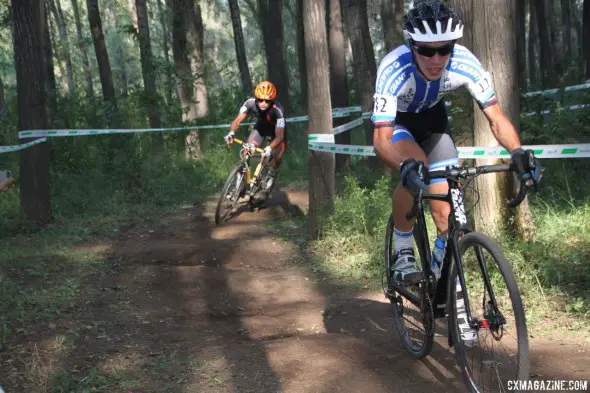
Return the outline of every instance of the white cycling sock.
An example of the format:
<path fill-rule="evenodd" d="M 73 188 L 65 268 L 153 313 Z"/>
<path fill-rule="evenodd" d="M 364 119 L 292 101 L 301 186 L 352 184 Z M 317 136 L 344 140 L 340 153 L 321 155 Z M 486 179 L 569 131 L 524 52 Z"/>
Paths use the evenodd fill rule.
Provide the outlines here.
<path fill-rule="evenodd" d="M 413 237 L 413 230 L 406 232 L 400 231 L 394 227 L 395 241 L 395 247 L 394 252 L 397 252 L 403 249 L 413 249 L 414 242 Z"/>

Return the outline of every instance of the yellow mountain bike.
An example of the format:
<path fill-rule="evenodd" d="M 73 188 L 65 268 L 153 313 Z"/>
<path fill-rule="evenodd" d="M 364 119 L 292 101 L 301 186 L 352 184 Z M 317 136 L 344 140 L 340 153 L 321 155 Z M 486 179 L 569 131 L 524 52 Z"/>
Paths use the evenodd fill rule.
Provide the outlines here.
<path fill-rule="evenodd" d="M 252 145 L 234 137 L 232 141 L 242 145 L 240 153 L 241 159 L 236 165 L 230 173 L 224 185 L 216 208 L 215 219 L 217 225 L 229 219 L 235 211 L 239 200 L 244 197 L 248 198 L 248 204 L 251 209 L 257 208 L 258 203 L 255 197 L 258 193 L 265 192 L 267 196 L 271 193 L 276 179 L 270 179 L 267 177 L 270 159 L 261 156 L 264 150 L 256 147 L 256 153 L 252 154 Z M 251 157 L 262 157 L 259 162 L 253 174 L 252 175 L 249 162 Z"/>

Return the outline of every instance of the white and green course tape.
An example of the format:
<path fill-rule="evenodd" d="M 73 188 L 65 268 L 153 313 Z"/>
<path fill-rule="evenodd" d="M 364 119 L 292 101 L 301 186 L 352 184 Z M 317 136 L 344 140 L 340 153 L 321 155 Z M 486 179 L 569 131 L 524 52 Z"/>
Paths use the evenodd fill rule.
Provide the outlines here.
<path fill-rule="evenodd" d="M 43 139 L 34 140 L 34 141 L 23 144 L 18 145 L 0 146 L 0 154 L 5 153 L 19 151 L 27 148 L 31 146 L 45 142 L 47 139 L 45 138 L 41 138 Z"/>
<path fill-rule="evenodd" d="M 308 137 L 308 147 L 310 150 L 353 155 L 372 156 L 376 155 L 372 146 L 352 145 L 342 145 L 334 143 L 334 136 L 330 134 L 310 134 Z M 590 157 L 590 144 L 565 144 L 563 145 L 537 145 L 523 146 L 523 148 L 533 150 L 537 158 L 585 158 Z M 459 158 L 509 158 L 510 154 L 503 147 L 457 147 Z"/>

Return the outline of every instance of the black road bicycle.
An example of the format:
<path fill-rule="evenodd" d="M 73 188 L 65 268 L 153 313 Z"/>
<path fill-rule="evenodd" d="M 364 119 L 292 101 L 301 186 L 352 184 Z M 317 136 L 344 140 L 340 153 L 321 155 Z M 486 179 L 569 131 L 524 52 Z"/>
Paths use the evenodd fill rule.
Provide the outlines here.
<path fill-rule="evenodd" d="M 252 176 L 249 162 L 251 157 L 256 157 L 260 158 L 264 150 L 257 147 L 256 150 L 257 154 L 252 154 L 250 149 L 251 145 L 239 139 L 234 137 L 232 141 L 242 145 L 240 154 L 241 159 L 231 171 L 223 187 L 218 202 L 215 214 L 215 223 L 219 224 L 229 219 L 235 211 L 239 200 L 244 197 L 248 197 L 248 205 L 252 211 L 261 203 L 256 198 L 261 192 L 265 192 L 268 197 L 271 193 L 277 178 L 271 179 L 267 177 L 269 167 L 272 157 L 268 159 L 265 157 L 261 158 Z"/>
<path fill-rule="evenodd" d="M 524 310 L 520 294 L 512 268 L 497 243 L 484 234 L 473 231 L 468 225 L 463 202 L 460 180 L 473 178 L 486 173 L 516 171 L 510 164 L 473 167 L 449 167 L 428 173 L 430 178 L 446 178 L 450 188 L 447 195 L 426 193 L 427 189 L 421 182 L 421 191 L 415 196 L 413 208 L 405 215 L 409 218 L 417 217 L 413 233 L 423 273 L 422 279 L 416 284 L 405 284 L 392 280 L 389 273 L 394 263 L 392 256 L 395 238 L 393 216 L 389 219 L 385 241 L 385 295 L 390 300 L 396 327 L 410 355 L 418 359 L 426 356 L 432 349 L 435 333 L 435 319 L 447 317 L 449 347 L 454 346 L 458 365 L 470 392 L 507 392 L 510 380 L 527 380 L 529 376 L 528 337 Z M 431 267 L 431 253 L 422 200 L 437 200 L 451 204 L 451 212 L 449 216 L 448 237 L 440 278 L 436 277 Z M 524 200 L 527 190 L 525 184 L 521 182 L 519 194 L 507 203 L 513 208 Z"/>

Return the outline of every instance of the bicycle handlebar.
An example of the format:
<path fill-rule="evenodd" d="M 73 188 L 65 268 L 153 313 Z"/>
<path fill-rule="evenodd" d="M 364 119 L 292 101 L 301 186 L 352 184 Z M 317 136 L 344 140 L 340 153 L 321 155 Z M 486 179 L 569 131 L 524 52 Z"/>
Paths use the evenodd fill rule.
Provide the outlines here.
<path fill-rule="evenodd" d="M 463 167 L 459 168 L 455 167 L 447 168 L 443 170 L 429 171 L 429 178 L 443 178 L 462 179 L 487 173 L 506 172 L 510 172 L 515 171 L 515 167 L 511 164 L 498 164 L 496 165 L 489 165 L 474 167 Z M 414 203 L 411 209 L 406 213 L 406 217 L 409 221 L 418 214 L 419 206 L 422 203 L 423 193 L 428 191 L 428 186 L 420 179 L 415 179 L 414 182 L 420 189 L 419 193 L 414 198 Z M 521 180 L 520 189 L 516 196 L 507 201 L 507 205 L 512 208 L 518 206 L 525 198 L 528 190 L 524 180 Z"/>
<path fill-rule="evenodd" d="M 245 142 L 238 138 L 232 137 L 232 142 L 234 141 L 238 143 L 239 144 L 244 145 L 245 143 Z M 264 151 L 263 149 L 256 147 L 256 152 L 263 153 Z M 229 144 L 228 147 L 229 149 Z"/>

